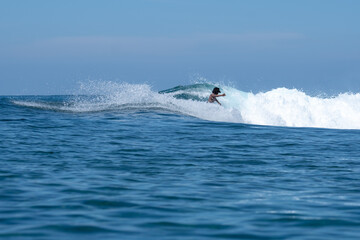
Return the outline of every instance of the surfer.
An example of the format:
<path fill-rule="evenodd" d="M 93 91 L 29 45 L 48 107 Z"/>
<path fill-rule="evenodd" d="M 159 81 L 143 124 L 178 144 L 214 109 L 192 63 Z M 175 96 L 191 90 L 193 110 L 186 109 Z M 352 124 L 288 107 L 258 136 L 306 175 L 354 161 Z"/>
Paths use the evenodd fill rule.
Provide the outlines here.
<path fill-rule="evenodd" d="M 211 103 L 215 102 L 216 101 L 220 106 L 221 104 L 217 99 L 217 97 L 226 96 L 225 93 L 223 94 L 218 95 L 218 93 L 221 93 L 220 89 L 216 87 L 215 87 L 212 92 L 212 93 L 209 97 L 208 102 Z"/>

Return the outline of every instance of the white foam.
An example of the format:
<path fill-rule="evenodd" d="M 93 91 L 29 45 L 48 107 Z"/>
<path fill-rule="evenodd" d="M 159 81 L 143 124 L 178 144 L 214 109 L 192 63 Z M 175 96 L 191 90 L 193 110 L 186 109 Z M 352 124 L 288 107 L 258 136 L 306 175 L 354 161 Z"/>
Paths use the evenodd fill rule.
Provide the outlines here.
<path fill-rule="evenodd" d="M 328 128 L 351 129 L 360 129 L 360 94 L 354 94 L 346 93 L 330 98 L 311 97 L 302 92 L 295 89 L 278 88 L 268 92 L 255 94 L 249 94 L 247 99 L 244 100 L 240 109 L 244 122 L 254 124 L 281 126 L 300 127 L 313 127 Z M 240 103 L 236 104 L 235 100 L 231 105 L 236 108 L 242 104 Z"/>

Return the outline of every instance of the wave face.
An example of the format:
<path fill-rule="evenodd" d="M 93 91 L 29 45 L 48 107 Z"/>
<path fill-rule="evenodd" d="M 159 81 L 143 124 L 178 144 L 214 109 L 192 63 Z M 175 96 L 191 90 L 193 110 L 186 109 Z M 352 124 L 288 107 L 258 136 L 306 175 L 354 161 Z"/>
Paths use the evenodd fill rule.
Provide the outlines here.
<path fill-rule="evenodd" d="M 179 86 L 158 92 L 153 91 L 148 84 L 135 84 L 108 82 L 88 82 L 82 84 L 78 95 L 70 97 L 67 101 L 52 103 L 45 101 L 14 101 L 15 104 L 25 106 L 57 111 L 76 112 L 90 112 L 116 110 L 120 111 L 137 110 L 152 110 L 169 112 L 191 116 L 205 120 L 263 125 L 294 127 L 308 127 L 350 129 L 360 129 L 360 94 L 345 93 L 329 98 L 307 96 L 304 92 L 295 89 L 279 88 L 266 92 L 255 93 L 244 92 L 228 86 L 217 85 L 227 96 L 218 98 L 222 105 L 207 103 L 207 99 L 215 85 L 207 83 Z"/>

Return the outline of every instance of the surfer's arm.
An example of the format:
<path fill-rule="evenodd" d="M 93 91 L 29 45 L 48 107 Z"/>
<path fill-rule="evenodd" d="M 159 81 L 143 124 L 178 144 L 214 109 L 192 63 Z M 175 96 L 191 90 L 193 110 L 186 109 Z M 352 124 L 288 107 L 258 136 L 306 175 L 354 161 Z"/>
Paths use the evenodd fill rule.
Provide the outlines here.
<path fill-rule="evenodd" d="M 225 93 L 223 94 L 218 95 L 214 95 L 212 96 L 216 98 L 217 97 L 221 97 L 226 96 Z"/>
<path fill-rule="evenodd" d="M 225 96 L 225 92 L 224 94 L 218 95 L 214 95 L 214 98 L 216 102 L 220 105 L 222 104 L 217 100 L 216 96 L 217 97 L 220 97 Z"/>

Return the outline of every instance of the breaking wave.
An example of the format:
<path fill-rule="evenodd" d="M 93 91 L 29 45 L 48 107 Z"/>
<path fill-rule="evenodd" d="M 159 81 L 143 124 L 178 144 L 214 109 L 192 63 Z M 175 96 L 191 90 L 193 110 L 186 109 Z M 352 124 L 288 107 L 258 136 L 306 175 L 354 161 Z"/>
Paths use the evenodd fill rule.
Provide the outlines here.
<path fill-rule="evenodd" d="M 57 111 L 74 112 L 79 113 L 86 112 L 107 111 L 150 110 L 163 111 L 192 116 L 203 120 L 265 125 L 295 127 L 308 127 L 350 129 L 360 129 L 360 94 L 345 93 L 329 98 L 310 96 L 296 89 L 279 88 L 266 92 L 254 93 L 241 91 L 233 87 L 217 85 L 222 91 L 226 93 L 226 97 L 218 98 L 222 105 L 206 103 L 207 99 L 214 85 L 206 83 L 179 86 L 159 92 L 153 91 L 148 84 L 134 84 L 110 82 L 88 82 L 82 84 L 80 88 L 80 94 L 70 97 L 65 101 L 59 102 L 18 100 L 12 101 L 18 105 Z"/>

